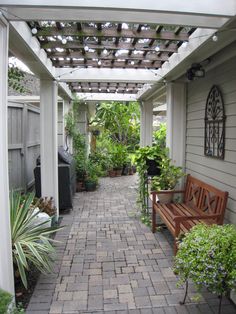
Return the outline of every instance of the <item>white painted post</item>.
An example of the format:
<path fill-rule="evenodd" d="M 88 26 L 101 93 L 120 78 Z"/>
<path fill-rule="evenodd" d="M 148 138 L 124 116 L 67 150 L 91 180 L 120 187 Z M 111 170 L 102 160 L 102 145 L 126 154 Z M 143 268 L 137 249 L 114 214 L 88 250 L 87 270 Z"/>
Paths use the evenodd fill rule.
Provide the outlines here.
<path fill-rule="evenodd" d="M 148 101 L 142 102 L 140 106 L 141 110 L 140 132 L 140 147 L 148 146 L 152 146 L 153 125 L 153 104 L 152 100 L 150 100 Z"/>
<path fill-rule="evenodd" d="M 64 135 L 65 137 L 64 141 L 66 149 L 67 147 L 66 148 L 67 144 L 69 148 L 69 151 L 72 155 L 73 151 L 73 143 L 72 138 L 67 136 L 65 131 Z M 65 99 L 63 100 L 64 104 L 64 114 L 63 118 L 64 124 L 64 130 L 65 128 L 65 117 L 68 113 L 70 109 L 70 101 L 69 99 Z"/>
<path fill-rule="evenodd" d="M 87 147 L 87 155 L 89 155 L 90 151 L 90 146 L 89 144 L 90 142 L 88 128 L 88 105 L 86 104 L 80 104 L 78 110 L 78 118 L 77 125 L 79 132 L 83 135 L 84 135 Z"/>
<path fill-rule="evenodd" d="M 62 101 L 58 101 L 58 146 L 63 146 L 64 148 L 65 140 L 65 135 L 64 118 L 64 102 Z"/>
<path fill-rule="evenodd" d="M 0 184 L 0 242 L 0 288 L 14 294 L 13 264 L 12 257 L 11 240 L 10 217 L 9 194 L 8 160 L 7 120 L 8 122 L 7 113 L 7 103 L 8 81 L 8 38 L 9 30 L 7 21 L 0 15 L 0 179 L 1 177 Z"/>
<path fill-rule="evenodd" d="M 170 157 L 177 166 L 184 167 L 185 163 L 185 155 L 186 133 L 186 88 L 185 83 L 175 82 L 177 83 L 168 83 L 167 86 L 167 147 L 169 147 L 170 153 Z"/>
<path fill-rule="evenodd" d="M 57 219 L 59 215 L 58 186 L 58 150 L 57 127 L 57 103 L 58 89 L 56 81 L 41 79 L 40 84 L 40 125 L 41 143 L 40 147 L 41 163 L 41 193 L 43 197 L 53 197 L 57 211 Z"/>

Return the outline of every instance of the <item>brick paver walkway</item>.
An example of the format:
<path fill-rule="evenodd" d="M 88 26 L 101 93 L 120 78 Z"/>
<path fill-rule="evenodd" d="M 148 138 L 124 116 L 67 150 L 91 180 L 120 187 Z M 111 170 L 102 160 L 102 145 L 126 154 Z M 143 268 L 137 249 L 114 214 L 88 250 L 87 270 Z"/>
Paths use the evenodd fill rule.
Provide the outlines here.
<path fill-rule="evenodd" d="M 57 260 L 55 264 L 55 273 L 47 276 L 41 275 L 27 310 L 27 314 L 92 313 L 121 314 L 130 313 L 134 314 L 163 313 L 216 313 L 218 302 L 217 298 L 206 292 L 199 302 L 183 306 L 178 305 L 184 294 L 183 288 L 176 288 L 177 277 L 172 273 L 172 247 L 169 243 L 167 231 L 152 234 L 149 228 L 140 223 L 136 215 L 136 192 L 134 188 L 137 177 L 133 176 L 115 178 L 104 178 L 100 180 L 100 188 L 95 192 L 85 192 L 76 194 L 74 202 L 74 210 L 70 214 L 64 215 L 62 224 L 67 226 L 56 235 L 56 239 L 62 241 L 57 246 Z M 236 313 L 235 308 L 225 298 L 222 313 Z"/>

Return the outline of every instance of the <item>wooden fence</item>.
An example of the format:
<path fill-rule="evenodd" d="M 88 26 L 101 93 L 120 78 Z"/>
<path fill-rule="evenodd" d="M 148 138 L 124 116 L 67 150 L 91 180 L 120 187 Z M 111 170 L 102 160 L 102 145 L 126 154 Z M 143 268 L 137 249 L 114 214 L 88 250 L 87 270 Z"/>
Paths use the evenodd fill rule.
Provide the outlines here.
<path fill-rule="evenodd" d="M 34 106 L 17 102 L 10 101 L 8 104 L 8 131 L 9 173 L 9 177 L 10 189 L 27 190 L 34 184 L 34 175 L 33 170 L 36 164 L 36 160 L 40 152 L 40 109 Z"/>

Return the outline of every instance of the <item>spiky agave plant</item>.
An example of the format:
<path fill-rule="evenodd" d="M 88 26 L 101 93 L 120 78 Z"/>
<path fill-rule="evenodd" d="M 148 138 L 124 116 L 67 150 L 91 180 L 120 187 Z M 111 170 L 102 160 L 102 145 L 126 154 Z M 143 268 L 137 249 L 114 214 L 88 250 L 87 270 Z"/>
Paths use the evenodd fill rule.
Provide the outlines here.
<path fill-rule="evenodd" d="M 55 250 L 51 242 L 56 242 L 49 235 L 62 228 L 63 227 L 45 227 L 48 221 L 35 225 L 34 220 L 38 213 L 34 211 L 34 207 L 31 205 L 35 195 L 32 193 L 27 194 L 23 200 L 20 193 L 15 191 L 10 193 L 10 218 L 11 224 L 12 246 L 13 262 L 15 267 L 19 272 L 20 277 L 26 289 L 27 287 L 27 272 L 32 266 L 37 268 L 41 273 L 47 273 L 52 271 L 52 266 L 55 256 Z"/>

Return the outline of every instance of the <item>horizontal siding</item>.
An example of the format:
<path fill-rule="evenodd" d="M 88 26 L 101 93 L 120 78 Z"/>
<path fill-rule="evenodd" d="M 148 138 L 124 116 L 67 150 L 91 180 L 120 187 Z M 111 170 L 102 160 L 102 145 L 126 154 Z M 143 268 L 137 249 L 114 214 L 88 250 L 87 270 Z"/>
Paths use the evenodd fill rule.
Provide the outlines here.
<path fill-rule="evenodd" d="M 205 79 L 199 79 L 188 84 L 187 93 L 187 121 L 186 125 L 187 129 L 186 136 L 186 172 L 191 174 L 200 179 L 221 189 L 229 192 L 229 198 L 225 218 L 226 221 L 236 224 L 236 74 L 235 70 L 236 64 L 236 57 L 235 57 L 207 73 Z M 223 99 L 225 105 L 226 123 L 225 160 L 221 160 L 204 156 L 204 126 L 205 106 L 207 97 L 212 85 L 218 85 L 222 93 Z"/>

